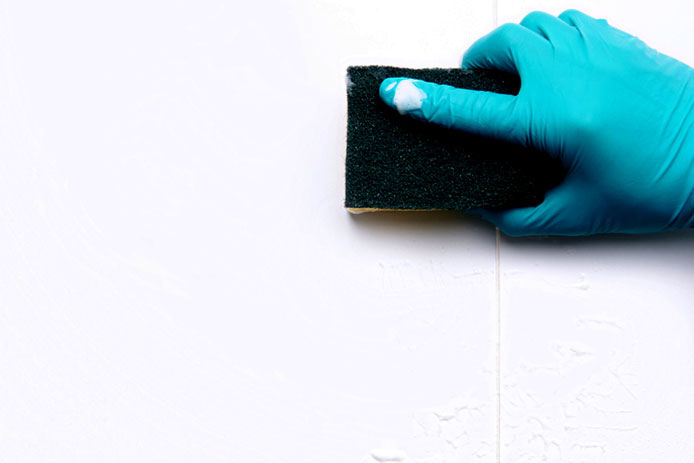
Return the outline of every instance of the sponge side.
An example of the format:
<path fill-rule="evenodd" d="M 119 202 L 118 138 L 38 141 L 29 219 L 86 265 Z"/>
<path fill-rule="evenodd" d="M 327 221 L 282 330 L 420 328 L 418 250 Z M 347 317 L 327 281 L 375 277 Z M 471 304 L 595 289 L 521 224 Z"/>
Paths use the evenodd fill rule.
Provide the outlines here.
<path fill-rule="evenodd" d="M 517 95 L 521 83 L 516 75 L 486 70 L 440 69 L 410 69 L 382 66 L 352 66 L 347 70 L 347 100 L 348 110 L 345 205 L 352 212 L 381 210 L 466 210 L 474 208 L 504 209 L 514 207 L 533 206 L 541 203 L 547 190 L 561 182 L 565 174 L 559 161 L 541 152 L 402 116 L 382 102 L 378 92 L 381 81 L 388 77 L 405 77 L 463 88 Z"/>

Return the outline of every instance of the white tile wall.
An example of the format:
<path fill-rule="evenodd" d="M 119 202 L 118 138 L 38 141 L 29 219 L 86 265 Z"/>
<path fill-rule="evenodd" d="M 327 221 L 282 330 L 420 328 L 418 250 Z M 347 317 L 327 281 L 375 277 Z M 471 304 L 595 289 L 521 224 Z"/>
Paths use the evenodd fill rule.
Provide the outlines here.
<path fill-rule="evenodd" d="M 440 2 L 426 8 L 416 3 L 273 2 L 269 3 L 128 1 L 109 4 L 73 0 L 65 2 L 4 2 L 0 16 L 0 461 L 121 461 L 356 462 L 403 455 L 413 459 L 489 461 L 495 454 L 496 406 L 495 236 L 490 225 L 449 215 L 352 218 L 342 207 L 345 122 L 345 65 L 381 63 L 455 66 L 463 48 L 493 25 L 491 2 Z"/>
<path fill-rule="evenodd" d="M 502 291 L 501 295 L 502 409 L 502 461 L 515 462 L 555 461 L 628 462 L 679 461 L 694 450 L 689 431 L 694 413 L 694 303 L 693 270 L 690 264 L 694 256 L 694 241 L 691 233 L 680 232 L 648 237 L 605 237 L 585 239 L 545 239 L 523 240 L 503 239 L 501 245 Z"/>
<path fill-rule="evenodd" d="M 694 276 L 694 233 L 688 231 L 651 236 L 629 237 L 501 239 L 501 376 L 502 380 L 501 461 L 512 463 L 548 461 L 585 462 L 616 462 L 685 461 L 694 449 L 689 430 L 694 424 Z M 648 2 L 542 1 L 498 0 L 499 22 L 520 21 L 529 11 L 540 10 L 556 14 L 573 7 L 595 16 L 606 18 L 612 24 L 634 34 L 656 48 L 689 63 L 694 63 L 690 22 L 692 7 L 681 1 Z"/>
<path fill-rule="evenodd" d="M 686 439 L 692 408 L 692 266 L 694 242 L 688 232 L 641 238 L 500 240 L 490 225 L 452 214 L 348 215 L 342 207 L 345 118 L 344 69 L 348 64 L 390 64 L 408 66 L 456 66 L 464 49 L 500 21 L 521 19 L 524 10 L 558 6 L 505 1 L 274 1 L 269 3 L 126 1 L 109 4 L 70 0 L 3 2 L 0 11 L 0 461 L 122 461 L 367 462 L 550 461 L 679 461 L 693 449 Z M 614 1 L 595 5 L 657 42 L 674 55 L 693 61 L 683 3 L 637 4 Z"/>

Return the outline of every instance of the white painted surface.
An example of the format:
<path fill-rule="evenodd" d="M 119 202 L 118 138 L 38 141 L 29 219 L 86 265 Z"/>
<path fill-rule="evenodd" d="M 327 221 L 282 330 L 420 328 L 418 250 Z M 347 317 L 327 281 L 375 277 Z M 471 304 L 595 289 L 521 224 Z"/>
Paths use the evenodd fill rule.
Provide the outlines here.
<path fill-rule="evenodd" d="M 488 224 L 447 214 L 350 217 L 342 208 L 345 115 L 344 70 L 347 65 L 453 66 L 471 41 L 493 29 L 495 16 L 518 20 L 522 2 L 490 1 L 379 2 L 330 0 L 260 4 L 215 1 L 2 2 L 0 25 L 0 461 L 70 461 L 418 462 L 497 461 L 497 440 L 501 437 L 503 462 L 531 462 L 561 450 L 561 461 L 680 461 L 693 450 L 686 436 L 692 420 L 692 319 L 694 240 L 690 232 L 643 238 L 605 238 L 578 240 L 501 240 L 501 435 L 497 431 L 497 285 L 495 233 Z M 600 7 L 660 42 L 662 50 L 689 60 L 686 3 L 608 2 Z"/>
<path fill-rule="evenodd" d="M 345 69 L 348 64 L 454 65 L 464 47 L 492 26 L 492 2 L 440 2 L 424 12 L 420 4 L 355 2 L 269 3 L 130 1 L 109 3 L 76 1 L 1 2 L 0 30 L 0 461 L 81 461 L 368 462 L 406 455 L 408 461 L 489 461 L 495 455 L 495 392 L 494 231 L 489 225 L 451 215 L 352 218 L 342 207 L 345 140 Z M 444 21 L 434 10 L 449 10 Z"/>
<path fill-rule="evenodd" d="M 691 435 L 694 418 L 694 234 L 690 231 L 638 237 L 606 237 L 571 239 L 503 239 L 501 243 L 501 364 L 502 394 L 501 461 L 510 463 L 549 462 L 624 462 L 687 461 L 694 451 Z M 570 7 L 580 9 L 640 37 L 654 48 L 694 65 L 691 25 L 692 7 L 687 2 L 667 0 L 660 2 L 630 2 L 499 0 L 499 22 L 520 21 L 526 13 L 538 9 L 555 15 Z"/>
<path fill-rule="evenodd" d="M 502 343 L 502 461 L 515 462 L 555 461 L 628 462 L 679 461 L 694 450 L 690 437 L 694 413 L 694 273 L 691 263 L 694 258 L 694 238 L 689 231 L 650 237 L 606 237 L 587 239 L 502 240 Z"/>

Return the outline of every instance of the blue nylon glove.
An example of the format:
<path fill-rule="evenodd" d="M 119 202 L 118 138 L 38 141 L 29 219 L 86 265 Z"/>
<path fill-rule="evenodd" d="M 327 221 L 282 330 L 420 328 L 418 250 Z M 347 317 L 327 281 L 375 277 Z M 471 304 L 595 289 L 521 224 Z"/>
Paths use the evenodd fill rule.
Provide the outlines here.
<path fill-rule="evenodd" d="M 548 192 L 540 206 L 502 211 L 475 210 L 509 235 L 583 235 L 601 233 L 643 233 L 694 226 L 694 70 L 683 63 L 655 51 L 636 38 L 578 11 L 569 10 L 556 17 L 540 12 L 532 12 L 519 24 L 505 24 L 476 42 L 464 55 L 462 67 L 493 69 L 517 73 L 522 81 L 518 96 L 454 88 L 411 79 L 389 78 L 382 82 L 379 93 L 384 101 L 401 112 L 445 126 L 506 140 L 545 151 L 561 159 L 568 171 L 566 181 Z"/>

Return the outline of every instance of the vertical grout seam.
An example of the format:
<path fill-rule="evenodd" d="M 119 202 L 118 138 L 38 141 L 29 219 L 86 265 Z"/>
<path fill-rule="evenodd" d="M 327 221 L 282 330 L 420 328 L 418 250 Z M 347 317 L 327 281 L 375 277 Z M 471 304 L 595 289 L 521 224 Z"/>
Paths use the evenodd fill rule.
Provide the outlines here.
<path fill-rule="evenodd" d="M 496 366 L 497 374 L 497 423 L 496 459 L 497 463 L 501 463 L 502 457 L 502 440 L 501 436 L 502 430 L 502 399 L 501 401 L 502 387 L 501 354 L 501 318 L 502 314 L 501 307 L 501 272 L 500 257 L 501 235 L 498 226 L 495 230 L 496 243 L 495 256 L 496 290 L 497 332 Z M 498 0 L 493 0 L 493 24 L 495 28 L 498 27 Z"/>
<path fill-rule="evenodd" d="M 496 459 L 497 463 L 501 463 L 501 450 L 502 446 L 501 437 L 501 419 L 502 415 L 501 408 L 501 395 L 502 387 L 501 364 L 501 278 L 500 251 L 501 235 L 500 230 L 496 227 L 495 234 L 496 239 L 495 254 L 495 272 L 496 308 L 497 336 L 496 351 L 496 372 L 497 370 L 496 381 L 497 416 L 496 425 L 497 436 L 496 443 Z"/>
<path fill-rule="evenodd" d="M 492 7 L 492 15 L 493 25 L 495 28 L 498 27 L 498 0 L 493 0 Z"/>

